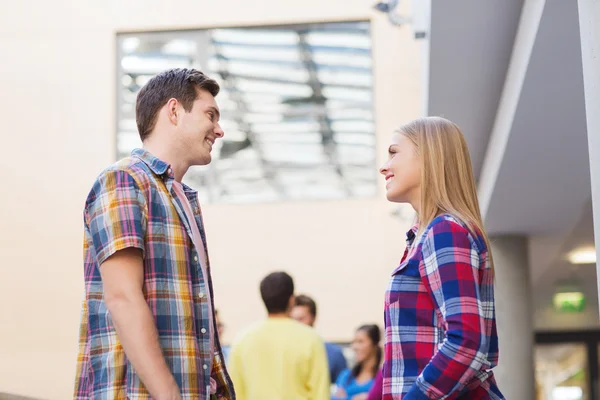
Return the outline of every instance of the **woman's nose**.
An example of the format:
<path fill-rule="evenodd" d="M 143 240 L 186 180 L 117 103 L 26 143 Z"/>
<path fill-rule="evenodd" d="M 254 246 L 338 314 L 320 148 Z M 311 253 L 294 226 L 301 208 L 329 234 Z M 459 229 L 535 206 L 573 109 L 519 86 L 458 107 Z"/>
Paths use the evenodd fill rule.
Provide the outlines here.
<path fill-rule="evenodd" d="M 379 168 L 379 173 L 383 175 L 386 175 L 389 169 L 387 163 L 386 163 Z"/>

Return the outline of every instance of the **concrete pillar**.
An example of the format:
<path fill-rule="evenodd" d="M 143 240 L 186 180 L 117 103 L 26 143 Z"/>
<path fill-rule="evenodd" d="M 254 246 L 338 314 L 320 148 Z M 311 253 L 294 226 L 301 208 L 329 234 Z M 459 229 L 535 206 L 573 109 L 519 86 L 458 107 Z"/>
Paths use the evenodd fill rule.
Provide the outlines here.
<path fill-rule="evenodd" d="M 600 247 L 600 111 L 600 0 L 579 0 L 578 4 L 584 86 L 586 108 L 587 130 L 589 150 L 591 186 L 594 221 L 595 249 L 597 254 Z M 599 262 L 596 263 L 597 270 L 599 292 L 600 294 L 600 273 Z"/>
<path fill-rule="evenodd" d="M 534 350 L 534 338 L 531 290 L 530 286 L 527 238 L 520 236 L 496 236 L 490 238 L 495 270 L 495 297 L 497 324 L 499 339 L 499 366 L 494 370 L 499 387 L 506 399 L 535 399 Z"/>

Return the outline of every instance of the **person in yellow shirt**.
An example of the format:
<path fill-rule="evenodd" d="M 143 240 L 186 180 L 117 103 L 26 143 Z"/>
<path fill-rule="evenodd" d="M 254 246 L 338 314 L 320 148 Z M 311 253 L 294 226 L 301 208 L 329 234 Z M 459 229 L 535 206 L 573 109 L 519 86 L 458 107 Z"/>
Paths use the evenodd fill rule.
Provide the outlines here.
<path fill-rule="evenodd" d="M 260 284 L 260 292 L 268 313 L 268 318 L 252 326 L 239 335 L 231 349 L 228 367 L 235 387 L 237 400 L 330 400 L 330 387 L 328 366 L 324 344 L 315 330 L 290 318 L 289 314 L 294 304 L 294 284 L 292 279 L 286 272 L 273 272 L 263 279 Z"/>

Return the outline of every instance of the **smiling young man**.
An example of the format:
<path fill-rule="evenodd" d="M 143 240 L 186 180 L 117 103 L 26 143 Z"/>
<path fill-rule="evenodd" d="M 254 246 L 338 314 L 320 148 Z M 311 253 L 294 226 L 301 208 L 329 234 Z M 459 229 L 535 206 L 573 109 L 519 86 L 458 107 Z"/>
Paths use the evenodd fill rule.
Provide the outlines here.
<path fill-rule="evenodd" d="M 96 180 L 87 198 L 84 213 L 85 231 L 84 254 L 85 295 L 80 333 L 80 343 L 74 399 L 146 399 L 167 400 L 212 398 L 235 400 L 233 385 L 225 368 L 215 322 L 212 284 L 206 246 L 206 237 L 197 193 L 180 182 L 190 166 L 209 164 L 214 142 L 225 135 L 219 124 L 220 113 L 214 97 L 220 92 L 218 84 L 199 71 L 192 69 L 173 69 L 153 77 L 138 93 L 136 108 L 136 120 L 144 149 L 135 149 L 130 156 L 107 168 Z"/>

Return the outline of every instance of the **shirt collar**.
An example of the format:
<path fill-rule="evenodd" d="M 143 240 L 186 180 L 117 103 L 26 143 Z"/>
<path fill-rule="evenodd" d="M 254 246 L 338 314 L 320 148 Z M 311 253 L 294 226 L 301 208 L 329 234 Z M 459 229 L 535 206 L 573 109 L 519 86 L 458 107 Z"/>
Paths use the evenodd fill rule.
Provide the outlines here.
<path fill-rule="evenodd" d="M 171 190 L 172 182 L 174 182 L 174 175 L 170 165 L 156 157 L 146 150 L 142 148 L 136 148 L 132 151 L 131 155 L 138 158 L 142 161 L 157 175 L 167 179 L 167 186 L 169 190 Z M 197 191 L 182 182 L 181 184 L 185 193 L 190 197 L 196 197 Z M 168 176 L 164 176 L 166 172 Z"/>
<path fill-rule="evenodd" d="M 415 239 L 417 231 L 418 231 L 418 224 L 415 224 L 406 234 L 407 238 L 407 242 L 411 242 Z"/>
<path fill-rule="evenodd" d="M 170 165 L 154 156 L 146 150 L 141 148 L 137 148 L 132 151 L 131 155 L 138 158 L 144 162 L 153 172 L 159 176 L 165 174 L 165 172 L 169 171 L 169 176 L 172 176 L 172 172 L 170 168 Z"/>

